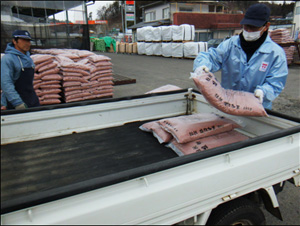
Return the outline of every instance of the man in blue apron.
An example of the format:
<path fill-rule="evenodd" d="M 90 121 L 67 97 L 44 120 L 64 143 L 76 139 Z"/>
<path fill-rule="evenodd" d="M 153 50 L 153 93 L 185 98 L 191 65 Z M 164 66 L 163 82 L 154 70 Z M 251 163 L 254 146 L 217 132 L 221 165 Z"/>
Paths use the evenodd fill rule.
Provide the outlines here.
<path fill-rule="evenodd" d="M 193 68 L 195 73 L 210 72 L 215 72 L 222 69 L 222 75 L 221 84 L 223 88 L 251 92 L 258 98 L 265 108 L 272 109 L 272 102 L 281 92 L 285 86 L 288 70 L 286 56 L 284 50 L 278 45 L 268 36 L 270 9 L 264 4 L 259 3 L 250 6 L 246 12 L 241 24 L 244 30 L 238 35 L 232 37 L 224 41 L 216 48 L 211 48 L 206 52 L 200 52 L 194 62 Z"/>
<path fill-rule="evenodd" d="M 23 109 L 27 108 L 40 106 L 38 98 L 33 87 L 34 71 L 35 66 L 29 52 L 31 44 L 30 42 L 31 38 L 29 31 L 23 30 L 17 30 L 13 32 L 13 38 L 12 43 L 7 44 L 7 49 L 6 47 L 5 54 L 1 60 L 1 87 L 2 91 L 1 100 L 1 109 L 5 108 L 8 109 Z"/>

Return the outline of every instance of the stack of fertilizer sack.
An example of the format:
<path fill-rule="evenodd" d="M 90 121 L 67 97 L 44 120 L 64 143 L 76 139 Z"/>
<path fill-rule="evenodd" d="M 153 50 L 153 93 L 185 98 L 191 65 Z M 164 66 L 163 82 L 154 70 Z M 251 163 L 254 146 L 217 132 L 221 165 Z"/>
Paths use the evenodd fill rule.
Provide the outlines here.
<path fill-rule="evenodd" d="M 33 82 L 35 91 L 39 99 L 41 105 L 54 104 L 61 103 L 61 99 L 62 89 L 61 83 L 62 77 L 59 72 L 60 70 L 58 66 L 58 62 L 56 61 L 54 56 L 45 54 L 36 54 L 31 56 L 35 65 L 34 81 Z"/>
<path fill-rule="evenodd" d="M 160 144 L 164 143 L 176 153 L 180 156 L 191 154 L 226 145 L 248 139 L 249 138 L 234 129 L 242 127 L 236 122 L 228 118 L 211 113 L 200 113 L 198 114 L 182 116 L 161 119 L 152 121 L 142 124 L 139 128 L 143 131 L 151 133 L 157 139 Z"/>
<path fill-rule="evenodd" d="M 290 33 L 287 29 L 283 28 L 279 28 L 281 29 L 270 30 L 269 33 L 270 36 L 273 41 L 280 45 L 280 44 L 284 44 L 293 43 L 294 41 L 290 35 Z M 289 64 L 291 64 L 293 60 L 294 53 L 296 48 L 294 45 L 286 46 L 286 44 L 283 48 L 286 54 L 287 62 Z"/>
<path fill-rule="evenodd" d="M 269 34 L 272 40 L 277 43 L 281 44 L 282 43 L 289 43 L 294 42 L 294 41 L 290 35 L 290 33 L 287 29 L 283 28 L 278 28 L 280 29 L 271 30 L 270 29 Z"/>
<path fill-rule="evenodd" d="M 63 88 L 64 92 L 65 102 L 71 102 L 83 100 L 93 99 L 113 96 L 113 89 L 112 64 L 109 57 L 98 55 L 91 55 L 86 58 L 81 60 L 76 63 L 70 62 L 63 60 L 61 62 L 61 69 L 63 76 Z"/>
<path fill-rule="evenodd" d="M 36 92 L 40 98 L 41 104 L 51 104 L 65 102 L 65 103 L 107 97 L 113 97 L 113 86 L 112 67 L 111 58 L 104 56 L 95 54 L 87 50 L 52 49 L 36 50 L 38 49 L 32 51 L 37 54 L 31 56 L 36 65 L 36 71 L 34 83 Z M 46 69 L 40 66 L 41 64 L 46 65 L 45 67 L 53 73 L 51 77 L 50 76 L 46 77 L 48 84 L 56 84 L 55 102 L 53 99 L 45 101 L 44 91 L 41 90 L 41 81 L 45 80 L 44 74 Z M 46 75 L 51 72 L 46 71 Z M 54 90 L 50 94 L 54 94 Z M 54 95 L 50 96 L 54 99 Z"/>

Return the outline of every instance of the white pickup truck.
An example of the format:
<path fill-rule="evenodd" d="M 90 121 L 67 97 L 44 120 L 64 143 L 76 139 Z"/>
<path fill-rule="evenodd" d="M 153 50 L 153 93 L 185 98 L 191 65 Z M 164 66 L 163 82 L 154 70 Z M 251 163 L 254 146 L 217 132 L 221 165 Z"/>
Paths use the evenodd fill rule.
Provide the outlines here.
<path fill-rule="evenodd" d="M 275 190 L 287 180 L 300 187 L 300 157 L 299 153 L 300 135 L 300 119 L 286 116 L 273 111 L 268 111 L 269 117 L 236 117 L 243 121 L 245 126 L 237 130 L 251 139 L 180 157 L 169 148 L 158 143 L 152 135 L 140 130 L 139 126 L 150 120 L 195 113 L 209 113 L 213 112 L 227 116 L 208 104 L 200 93 L 191 89 L 129 97 L 86 101 L 82 102 L 39 107 L 34 109 L 3 111 L 1 117 L 1 225 L 78 224 L 135 224 L 191 224 L 210 225 L 229 224 L 236 225 L 265 224 L 265 218 L 258 205 L 263 203 L 274 216 L 281 217 Z"/>

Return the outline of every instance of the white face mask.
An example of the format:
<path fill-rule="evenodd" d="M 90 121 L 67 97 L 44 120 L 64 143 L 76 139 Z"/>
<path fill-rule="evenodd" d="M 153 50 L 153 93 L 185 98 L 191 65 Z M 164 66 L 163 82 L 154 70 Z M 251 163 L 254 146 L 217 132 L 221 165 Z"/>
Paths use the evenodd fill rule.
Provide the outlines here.
<path fill-rule="evenodd" d="M 260 34 L 262 30 L 254 32 L 248 32 L 245 30 L 243 30 L 243 36 L 246 41 L 255 41 L 259 39 L 261 35 Z"/>

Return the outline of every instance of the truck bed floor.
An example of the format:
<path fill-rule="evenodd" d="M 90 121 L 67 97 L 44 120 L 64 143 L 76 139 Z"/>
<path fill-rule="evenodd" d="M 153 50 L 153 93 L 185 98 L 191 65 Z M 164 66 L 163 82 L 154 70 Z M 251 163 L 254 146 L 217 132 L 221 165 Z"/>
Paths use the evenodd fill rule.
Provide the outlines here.
<path fill-rule="evenodd" d="M 168 159 L 177 157 L 177 155 L 170 149 L 158 143 L 151 133 L 143 132 L 138 128 L 143 122 L 136 122 L 122 126 L 99 130 L 38 140 L 5 145 L 1 145 L 1 202 L 22 197 L 35 193 L 92 179 L 136 168 Z"/>

